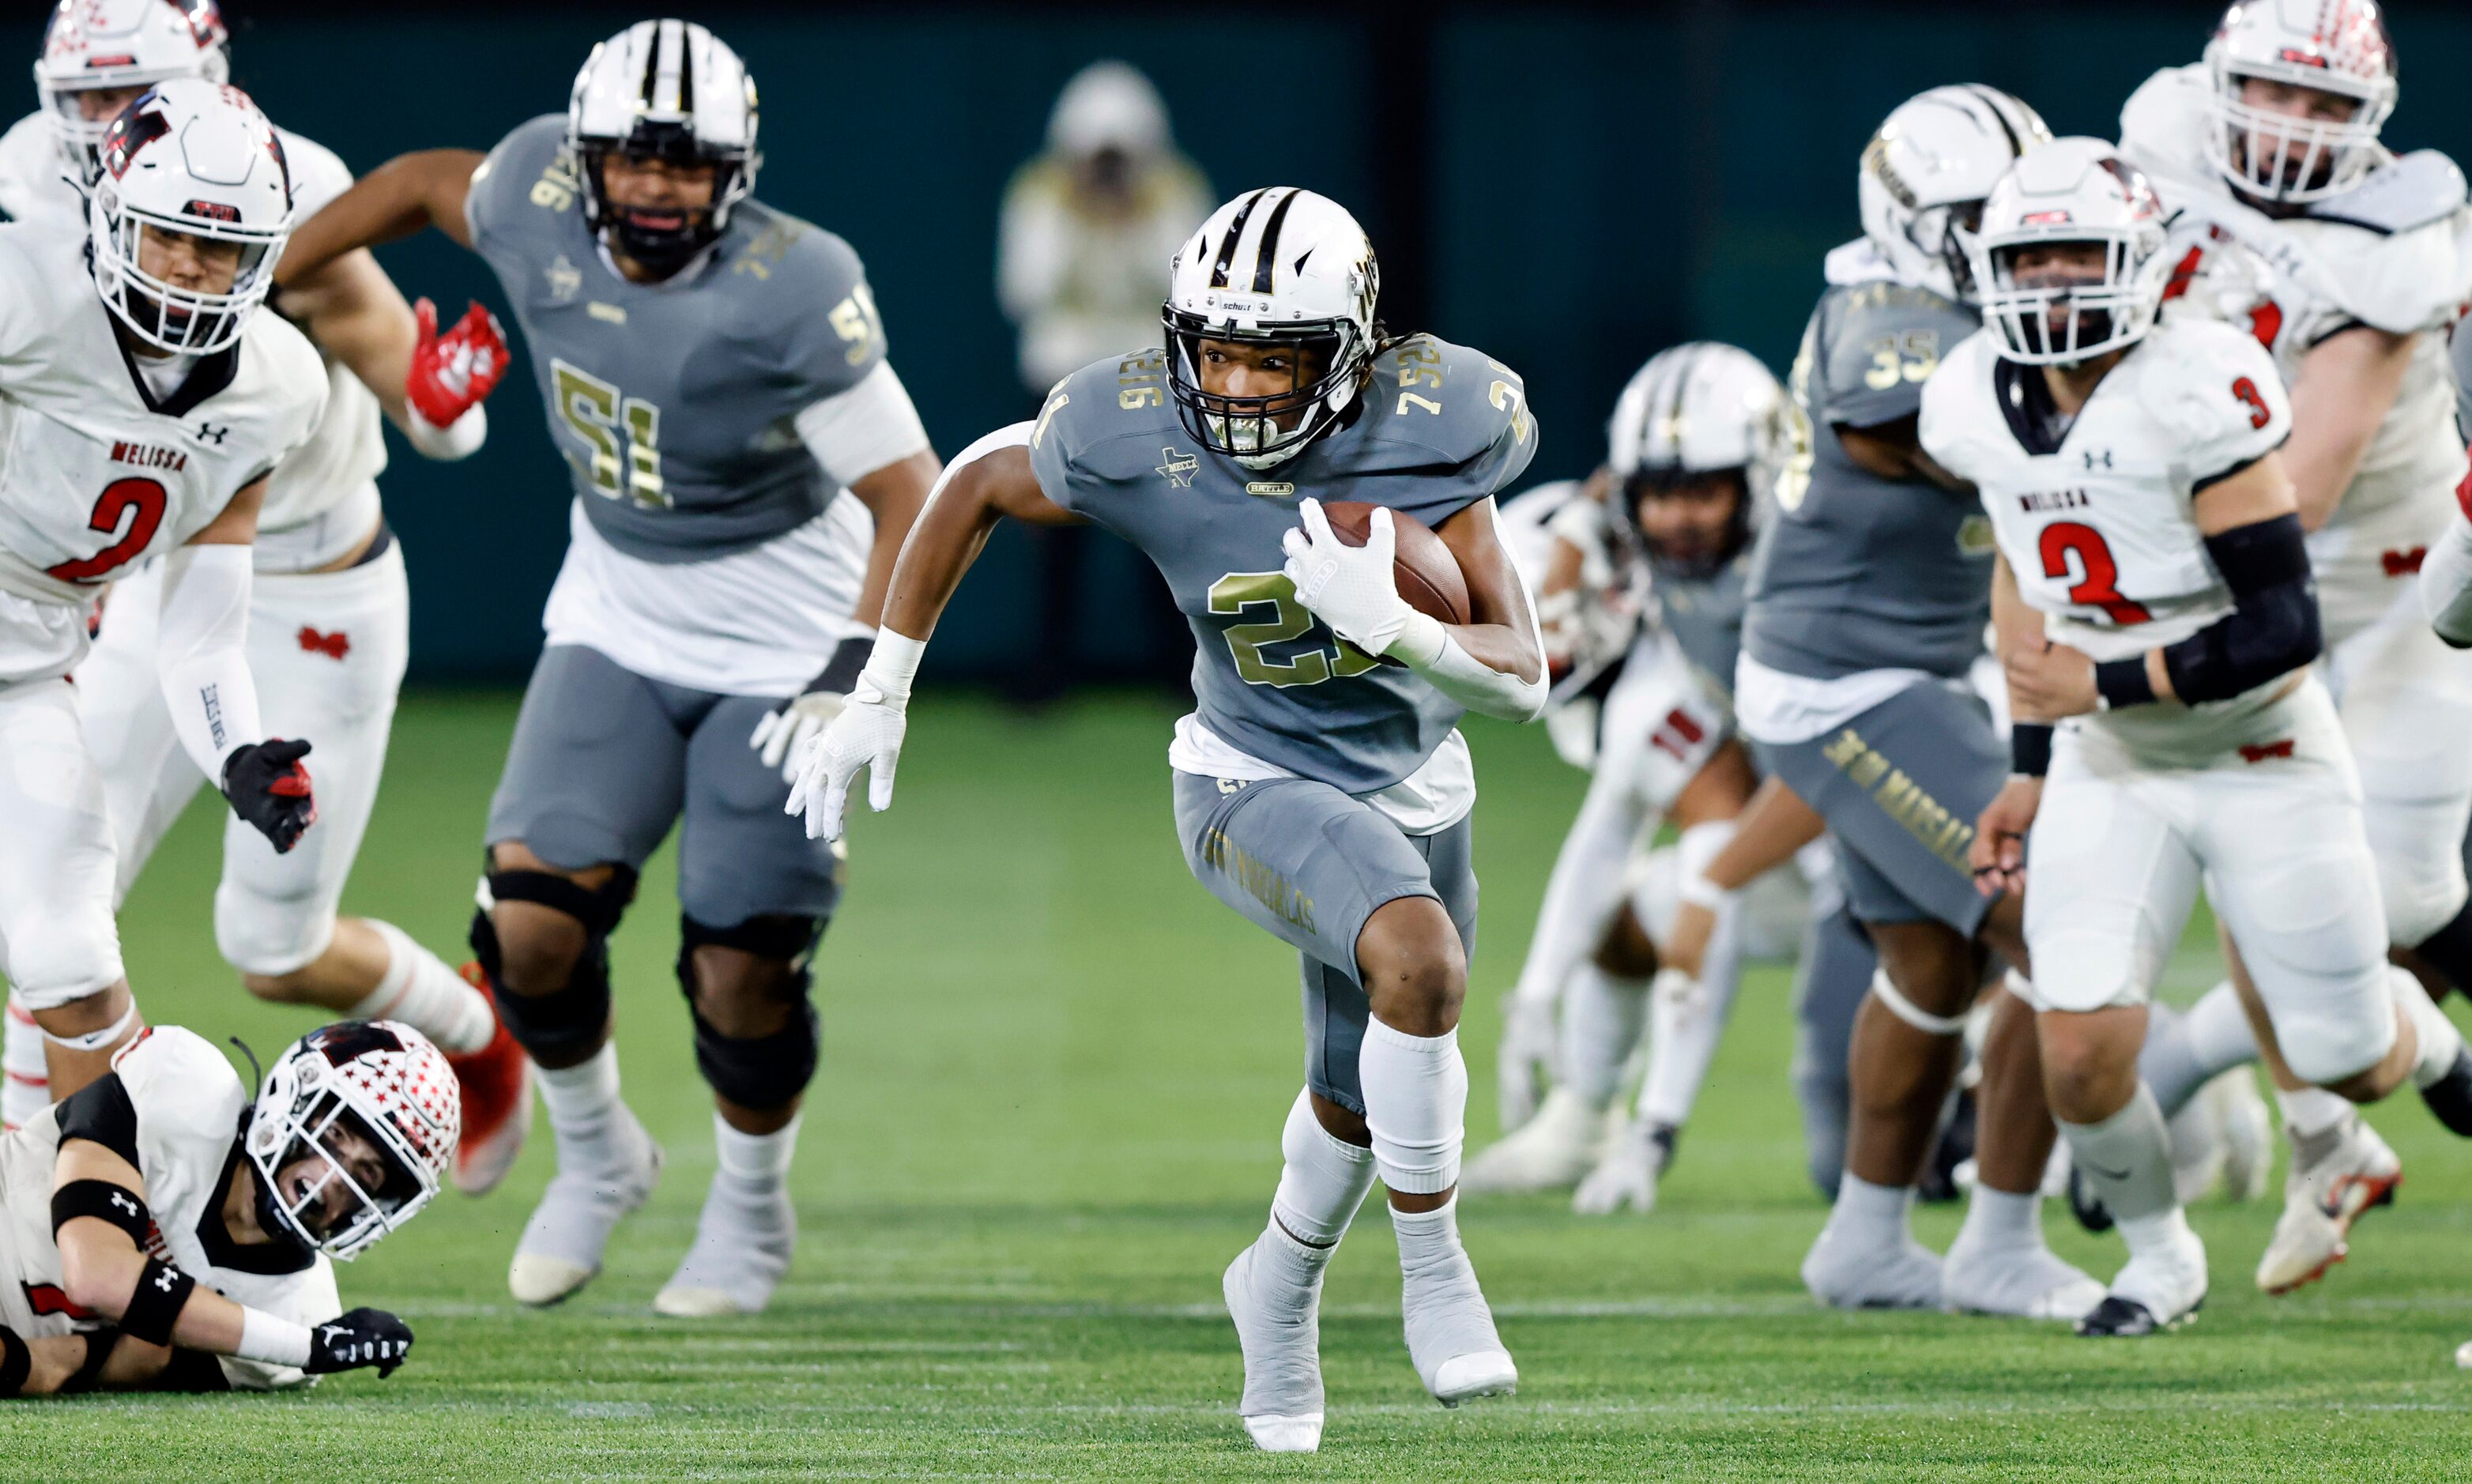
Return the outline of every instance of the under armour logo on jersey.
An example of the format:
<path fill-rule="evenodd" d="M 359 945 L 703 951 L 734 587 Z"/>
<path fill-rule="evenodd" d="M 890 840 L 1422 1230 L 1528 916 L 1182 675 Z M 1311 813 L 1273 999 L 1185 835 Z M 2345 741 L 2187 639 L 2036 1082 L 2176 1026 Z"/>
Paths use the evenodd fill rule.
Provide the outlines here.
<path fill-rule="evenodd" d="M 216 425 L 209 422 L 202 422 L 196 432 L 196 436 L 202 440 L 211 442 L 218 446 L 222 446 L 230 430 L 227 425 Z"/>
<path fill-rule="evenodd" d="M 2107 470 L 2113 467 L 2113 453 L 2110 449 L 2095 450 L 2082 450 L 2083 466 L 2088 472 L 2099 467 Z"/>
<path fill-rule="evenodd" d="M 350 646 L 347 634 L 344 630 L 324 635 L 313 626 L 303 625 L 296 636 L 303 652 L 321 653 L 338 662 L 343 661 L 348 653 Z"/>
<path fill-rule="evenodd" d="M 1162 448 L 1163 463 L 1153 469 L 1177 488 L 1186 488 L 1191 486 L 1199 469 L 1199 457 L 1184 454 L 1172 446 Z"/>

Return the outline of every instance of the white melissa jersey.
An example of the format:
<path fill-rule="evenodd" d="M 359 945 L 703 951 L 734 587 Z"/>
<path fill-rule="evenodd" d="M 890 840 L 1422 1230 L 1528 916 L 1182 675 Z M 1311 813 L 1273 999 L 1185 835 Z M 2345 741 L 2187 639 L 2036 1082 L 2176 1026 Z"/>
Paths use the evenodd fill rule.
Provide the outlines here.
<path fill-rule="evenodd" d="M 1947 355 L 1923 390 L 1919 431 L 1923 447 L 1941 466 L 1975 484 L 2026 602 L 2045 615 L 2046 635 L 2104 662 L 2130 658 L 2193 635 L 2232 611 L 2234 604 L 2207 552 L 2193 511 L 2193 495 L 2277 449 L 2291 431 L 2290 403 L 2265 349 L 2245 332 L 2209 320 L 2186 318 L 2158 324 L 2104 378 L 2077 417 L 2056 436 L 2036 408 L 2049 406 L 2039 368 L 2001 361 L 1989 334 L 1975 334 Z M 2092 718 L 2112 729 L 2140 734 L 2211 712 L 2203 706 L 2137 708 Z"/>
<path fill-rule="evenodd" d="M 310 440 L 275 469 L 260 518 L 254 564 L 262 573 L 313 571 L 344 555 L 375 527 L 380 511 L 375 479 L 387 464 L 380 408 L 375 397 L 340 361 L 327 361 L 328 409 Z M 0 214 L 18 222 L 56 222 L 81 234 L 86 230 L 85 200 L 71 180 L 45 116 L 39 112 L 22 118 L 0 137 Z M 352 174 L 331 151 L 302 136 L 277 129 L 292 177 L 296 221 L 304 221 L 352 185 Z"/>
<path fill-rule="evenodd" d="M 114 1072 L 134 1115 L 137 1164 L 152 1222 L 148 1250 L 229 1299 L 304 1324 L 320 1324 L 342 1312 L 331 1261 L 322 1254 L 289 1243 L 240 1245 L 232 1241 L 222 1211 L 238 1171 L 248 1166 L 237 1141 L 241 1116 L 250 1100 L 237 1073 L 214 1046 L 183 1027 L 156 1026 L 114 1057 Z M 83 1316 L 67 1303 L 50 1213 L 62 1106 L 57 1103 L 0 1140 L 0 1282 L 9 1284 L 10 1307 L 37 1320 L 37 1329 L 62 1332 Z M 220 1364 L 234 1388 L 258 1390 L 298 1384 L 307 1378 L 295 1368 L 224 1357 Z"/>
<path fill-rule="evenodd" d="M 2269 216 L 2240 199 L 2202 153 L 2213 83 L 2204 65 L 2159 71 L 2138 89 L 2123 110 L 2121 150 L 2151 177 L 2171 217 L 2172 312 L 2191 310 L 2246 328 L 2270 350 L 2285 387 L 2293 386 L 2309 352 L 2329 336 L 2357 325 L 2420 336 L 2396 398 L 2326 528 L 2309 539 L 2331 646 L 2365 625 L 2391 604 L 2393 582 L 2409 578 L 2428 542 L 2443 528 L 2450 493 L 2465 473 L 2464 447 L 2454 427 L 2455 387 L 2444 334 L 2472 295 L 2472 215 L 2460 171 L 2436 151 L 2387 158 L 2361 186 L 2291 216 Z"/>

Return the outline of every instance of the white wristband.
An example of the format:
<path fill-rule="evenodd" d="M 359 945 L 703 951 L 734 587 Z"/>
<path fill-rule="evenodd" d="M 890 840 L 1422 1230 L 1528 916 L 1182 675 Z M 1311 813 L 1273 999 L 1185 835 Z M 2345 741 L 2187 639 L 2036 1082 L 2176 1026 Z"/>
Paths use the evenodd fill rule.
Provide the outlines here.
<path fill-rule="evenodd" d="M 232 1353 L 236 1358 L 256 1362 L 299 1368 L 307 1366 L 312 1354 L 312 1334 L 311 1328 L 254 1307 L 244 1307 L 242 1337 Z"/>
<path fill-rule="evenodd" d="M 1676 893 L 1683 903 L 1700 907 L 1711 912 L 1718 912 L 1740 897 L 1740 891 L 1721 886 L 1704 876 L 1696 874 L 1683 877 Z"/>
<path fill-rule="evenodd" d="M 906 703 L 925 649 L 925 641 L 910 638 L 881 625 L 876 632 L 873 648 L 853 694 L 872 684 L 880 699 Z"/>
<path fill-rule="evenodd" d="M 1448 641 L 1448 631 L 1440 622 L 1411 607 L 1399 635 L 1385 651 L 1385 655 L 1416 670 L 1427 670 L 1439 659 Z"/>

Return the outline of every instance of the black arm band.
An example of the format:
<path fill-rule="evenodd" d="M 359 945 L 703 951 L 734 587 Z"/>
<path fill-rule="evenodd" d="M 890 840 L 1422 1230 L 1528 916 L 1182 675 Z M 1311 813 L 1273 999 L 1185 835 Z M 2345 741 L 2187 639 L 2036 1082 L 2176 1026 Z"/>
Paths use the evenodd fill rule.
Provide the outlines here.
<path fill-rule="evenodd" d="M 2157 697 L 2151 681 L 2144 654 L 2127 659 L 2098 663 L 2095 667 L 2095 684 L 2106 709 L 2116 709 L 2153 702 Z"/>
<path fill-rule="evenodd" d="M 2288 514 L 2230 530 L 2206 539 L 2207 550 L 2233 597 L 2236 610 L 2196 635 L 2164 648 L 2165 668 L 2177 696 L 2187 704 L 2232 698 L 2314 661 L 2323 649 L 2320 620 L 2302 530 L 2297 515 Z"/>
<path fill-rule="evenodd" d="M 13 1397 L 20 1394 L 31 1374 L 31 1351 L 25 1341 L 7 1326 L 0 1326 L 0 1397 Z"/>
<path fill-rule="evenodd" d="M 148 1344 L 169 1346 L 179 1314 L 197 1286 L 195 1279 L 158 1259 L 149 1259 L 118 1324 L 122 1333 Z"/>
<path fill-rule="evenodd" d="M 2012 774 L 2042 778 L 2049 771 L 2055 727 L 2047 723 L 2014 722 L 2010 734 Z"/>
<path fill-rule="evenodd" d="M 853 689 L 871 655 L 875 640 L 871 636 L 845 638 L 837 645 L 825 667 L 809 684 L 805 694 L 827 694 L 845 695 Z"/>
<path fill-rule="evenodd" d="M 75 1373 L 63 1382 L 59 1389 L 62 1394 L 74 1394 L 91 1390 L 99 1381 L 102 1374 L 123 1332 L 119 1329 L 110 1327 L 83 1331 L 86 1346 L 84 1358 Z"/>
<path fill-rule="evenodd" d="M 104 1180 L 83 1179 L 74 1181 L 55 1191 L 51 1201 L 52 1229 L 56 1239 L 61 1228 L 70 1220 L 82 1217 L 95 1217 L 124 1231 L 141 1251 L 145 1248 L 151 1224 L 150 1212 L 145 1202 L 126 1188 Z"/>

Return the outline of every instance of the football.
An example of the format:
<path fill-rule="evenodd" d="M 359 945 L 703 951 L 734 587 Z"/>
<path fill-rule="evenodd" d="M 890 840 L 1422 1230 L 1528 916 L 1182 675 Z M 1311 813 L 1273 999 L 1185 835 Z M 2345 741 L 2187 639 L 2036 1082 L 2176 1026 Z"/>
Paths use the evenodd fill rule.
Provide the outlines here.
<path fill-rule="evenodd" d="M 1446 624 L 1462 624 L 1470 622 L 1469 601 L 1465 577 L 1452 553 L 1439 537 L 1413 515 L 1392 510 L 1395 536 L 1394 570 L 1400 596 L 1419 612 Z M 1348 545 L 1362 547 L 1367 539 L 1371 515 L 1378 506 L 1367 501 L 1327 502 L 1322 507 L 1333 531 Z"/>

